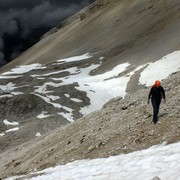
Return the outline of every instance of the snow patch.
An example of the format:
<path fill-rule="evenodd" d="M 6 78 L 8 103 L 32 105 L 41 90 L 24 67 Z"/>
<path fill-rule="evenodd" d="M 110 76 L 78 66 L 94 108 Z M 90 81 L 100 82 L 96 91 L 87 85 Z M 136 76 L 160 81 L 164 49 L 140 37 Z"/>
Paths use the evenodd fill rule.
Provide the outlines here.
<path fill-rule="evenodd" d="M 87 59 L 88 59 L 92 57 L 93 57 L 90 53 L 86 53 L 86 54 L 78 56 L 76 56 L 68 58 L 61 59 L 56 62 L 67 62 L 65 63 L 70 62 L 81 61 Z"/>
<path fill-rule="evenodd" d="M 45 97 L 41 95 L 35 93 L 31 93 L 41 98 L 48 103 L 52 105 L 56 108 L 61 109 L 62 109 L 67 113 L 62 112 L 57 114 L 61 115 L 69 121 L 72 122 L 74 122 L 73 117 L 73 113 L 72 115 L 73 109 L 69 108 L 65 106 L 63 106 L 60 104 L 51 102 L 49 98 L 47 97 Z M 40 115 L 39 117 L 41 117 Z"/>
<path fill-rule="evenodd" d="M 37 131 L 35 137 L 40 137 L 42 135 L 38 132 Z"/>
<path fill-rule="evenodd" d="M 65 77 L 57 78 L 53 78 L 51 79 L 61 81 L 63 82 L 58 85 L 68 85 L 76 82 L 79 86 L 75 88 L 81 91 L 86 91 L 87 95 L 91 102 L 91 105 L 83 108 L 81 109 L 81 113 L 84 115 L 96 110 L 101 109 L 104 104 L 105 103 L 111 99 L 117 96 L 125 96 L 126 92 L 125 92 L 127 84 L 130 78 L 131 77 L 124 77 L 118 78 L 117 76 L 127 68 L 130 64 L 129 63 L 125 63 L 120 65 L 119 65 L 110 71 L 106 73 L 94 76 L 89 76 L 90 72 L 98 68 L 101 65 L 93 64 L 88 67 L 84 68 L 80 68 L 79 71 L 80 73 L 76 74 L 72 74 L 72 72 L 70 76 L 63 78 Z"/>
<path fill-rule="evenodd" d="M 70 100 L 71 100 L 78 103 L 83 102 L 82 100 L 75 98 L 70 98 Z"/>
<path fill-rule="evenodd" d="M 139 81 L 139 83 L 147 86 L 152 86 L 156 80 L 160 80 L 165 79 L 171 74 L 175 72 L 179 71 L 180 65 L 180 51 L 176 51 L 172 53 L 165 56 L 161 59 L 153 63 L 149 63 L 148 67 L 142 72 Z"/>
<path fill-rule="evenodd" d="M 4 136 L 6 134 L 4 133 L 0 133 L 0 137 Z"/>
<path fill-rule="evenodd" d="M 8 95 L 1 95 L 0 98 L 8 97 L 12 97 L 14 96 L 10 94 Z"/>
<path fill-rule="evenodd" d="M 16 90 L 15 84 L 14 84 L 11 82 L 10 82 L 6 85 L 0 85 L 0 89 L 5 92 L 10 92 L 14 90 L 15 88 Z"/>
<path fill-rule="evenodd" d="M 11 69 L 11 71 L 3 73 L 2 75 L 18 74 L 23 74 L 29 72 L 33 70 L 40 69 L 45 69 L 46 67 L 38 63 L 34 63 L 36 64 L 24 65 L 15 67 L 17 68 Z"/>
<path fill-rule="evenodd" d="M 20 130 L 19 129 L 19 127 L 15 127 L 17 128 L 13 128 L 6 131 L 6 133 L 16 131 Z"/>
<path fill-rule="evenodd" d="M 0 79 L 13 79 L 17 78 L 22 77 L 21 75 L 17 76 L 6 76 L 0 75 Z"/>
<path fill-rule="evenodd" d="M 12 95 L 21 95 L 25 93 L 19 92 L 11 92 Z"/>
<path fill-rule="evenodd" d="M 66 93 L 63 95 L 68 98 L 70 98 L 70 95 Z"/>
<path fill-rule="evenodd" d="M 7 83 L 9 84 L 4 85 L 0 85 L 0 89 L 5 93 L 10 93 L 12 95 L 20 95 L 24 93 L 21 92 L 14 92 L 12 91 L 18 88 L 23 87 L 25 86 L 23 86 L 15 87 L 15 83 L 14 85 L 12 82 Z M 0 96 L 0 97 L 7 96 L 11 97 L 13 96 L 6 95 L 2 95 L 4 96 Z"/>
<path fill-rule="evenodd" d="M 16 121 L 11 122 L 6 119 L 2 121 L 5 123 L 3 124 L 8 125 L 13 125 L 14 126 L 19 125 L 19 122 L 14 122 Z"/>
<path fill-rule="evenodd" d="M 43 111 L 42 111 L 41 114 L 38 115 L 37 118 L 41 119 L 51 116 L 46 114 L 49 112 Z"/>
<path fill-rule="evenodd" d="M 113 156 L 108 158 L 94 159 L 90 160 L 88 159 L 75 161 L 67 164 L 49 168 L 39 172 L 31 173 L 38 176 L 31 178 L 33 180 L 51 180 L 49 179 L 56 180 L 61 179 L 65 180 L 69 179 L 86 180 L 122 180 L 130 180 L 134 179 L 141 180 L 149 180 L 155 178 L 153 177 L 158 177 L 163 180 L 179 180 L 180 175 L 179 171 L 180 167 L 180 142 L 176 143 L 167 145 L 164 144 L 153 146 L 151 148 L 127 154 L 122 154 L 117 156 Z M 26 177 L 21 176 L 23 180 Z M 41 173 L 43 175 L 37 175 Z"/>
<path fill-rule="evenodd" d="M 73 113 L 73 109 L 63 106 L 61 107 L 63 108 L 65 112 L 63 112 L 57 113 L 62 116 L 70 122 L 74 122 Z"/>
<path fill-rule="evenodd" d="M 50 95 L 46 96 L 53 101 L 60 99 L 60 97 L 58 96 Z"/>
<path fill-rule="evenodd" d="M 99 60 L 101 60 L 106 59 L 104 57 L 100 57 Z"/>
<path fill-rule="evenodd" d="M 74 87 L 80 91 L 86 92 L 87 96 L 90 100 L 90 105 L 81 108 L 80 111 L 81 114 L 85 115 L 93 111 L 101 109 L 105 103 L 114 98 L 118 96 L 124 97 L 126 94 L 126 88 L 129 81 L 132 75 L 141 68 L 147 65 L 147 64 L 138 67 L 134 70 L 127 74 L 121 75 L 130 65 L 129 63 L 125 63 L 119 65 L 115 67 L 110 71 L 102 74 L 91 76 L 90 73 L 100 67 L 100 64 L 91 64 L 90 66 L 83 68 L 73 67 L 66 69 L 49 73 L 38 75 L 33 75 L 31 76 L 41 78 L 44 76 L 51 78 L 52 80 L 59 81 L 58 83 L 51 82 L 47 82 L 40 86 L 35 86 L 35 92 L 34 94 L 40 97 L 48 103 L 52 105 L 56 108 L 61 108 L 64 110 L 60 113 L 63 117 L 67 117 L 69 121 L 73 121 L 73 110 L 54 102 L 61 97 L 48 94 L 46 94 L 55 92 L 51 89 L 56 88 L 63 86 L 77 84 L 79 85 Z M 149 63 L 147 68 L 142 72 L 139 79 L 139 83 L 149 85 L 153 84 L 156 79 L 161 79 L 165 78 L 170 74 L 180 69 L 180 51 L 176 51 L 164 57 L 160 60 L 153 63 Z M 46 68 L 39 64 L 33 64 L 31 65 L 23 66 L 13 69 L 9 72 L 5 73 L 4 75 L 8 74 L 19 73 L 24 73 L 37 68 Z M 71 57 L 59 60 L 56 62 L 64 63 L 84 60 L 93 57 L 88 53 L 80 56 Z M 0 90 L 7 92 L 11 91 L 11 94 L 12 95 L 17 95 L 22 93 L 18 92 L 12 92 L 16 88 L 14 84 L 10 82 L 6 86 L 0 85 Z M 70 74 L 65 77 L 56 78 L 52 78 L 49 76 L 63 72 L 67 72 Z M 82 100 L 77 98 L 73 98 L 67 93 L 65 93 L 64 96 L 75 102 L 83 102 Z M 103 60 L 103 57 L 100 57 L 99 60 Z M 49 86 L 51 88 L 49 92 L 48 88 Z M 8 96 L 10 95 L 4 95 L 0 97 Z"/>
<path fill-rule="evenodd" d="M 56 87 L 56 88 L 61 86 L 63 84 L 61 83 L 57 83 L 49 82 L 45 82 L 47 83 L 43 83 L 45 84 L 41 86 L 37 86 L 33 87 L 38 89 L 35 89 L 35 92 L 42 94 L 46 94 L 54 91 L 48 91 L 46 90 L 48 86 L 52 87 Z"/>

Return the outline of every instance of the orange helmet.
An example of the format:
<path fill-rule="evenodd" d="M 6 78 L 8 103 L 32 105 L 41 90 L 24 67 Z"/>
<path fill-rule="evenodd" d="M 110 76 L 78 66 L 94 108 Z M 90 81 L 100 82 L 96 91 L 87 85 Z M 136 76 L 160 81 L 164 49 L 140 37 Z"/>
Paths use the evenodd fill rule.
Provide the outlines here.
<path fill-rule="evenodd" d="M 155 86 L 158 87 L 162 86 L 161 85 L 161 82 L 158 80 L 155 81 Z"/>

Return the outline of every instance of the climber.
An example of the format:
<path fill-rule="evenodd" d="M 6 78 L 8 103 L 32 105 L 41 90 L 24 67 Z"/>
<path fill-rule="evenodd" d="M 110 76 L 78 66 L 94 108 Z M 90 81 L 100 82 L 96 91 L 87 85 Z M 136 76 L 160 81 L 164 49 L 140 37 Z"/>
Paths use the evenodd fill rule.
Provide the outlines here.
<path fill-rule="evenodd" d="M 153 120 L 154 124 L 156 124 L 158 120 L 158 115 L 159 109 L 161 102 L 162 97 L 164 99 L 164 103 L 166 103 L 165 93 L 164 89 L 161 85 L 161 83 L 158 79 L 156 82 L 155 80 L 155 84 L 152 87 L 149 93 L 148 100 L 148 105 L 150 101 L 150 97 L 151 98 L 151 102 L 153 107 Z"/>

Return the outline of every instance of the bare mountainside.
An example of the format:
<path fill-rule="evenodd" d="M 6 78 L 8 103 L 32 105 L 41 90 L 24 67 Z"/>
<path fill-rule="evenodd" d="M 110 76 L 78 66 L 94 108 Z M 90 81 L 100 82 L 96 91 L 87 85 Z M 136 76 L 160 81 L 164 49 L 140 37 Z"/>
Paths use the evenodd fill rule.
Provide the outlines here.
<path fill-rule="evenodd" d="M 163 84 L 166 84 L 167 99 L 167 103 L 162 105 L 160 113 L 159 123 L 155 126 L 152 122 L 151 110 L 150 106 L 147 106 L 147 96 L 148 90 L 138 90 L 137 92 L 130 95 L 126 95 L 125 99 L 117 98 L 112 100 L 105 105 L 102 110 L 92 113 L 85 117 L 80 119 L 73 123 L 57 129 L 52 132 L 39 137 L 32 141 L 23 144 L 0 154 L 1 161 L 0 170 L 1 177 L 7 177 L 17 175 L 25 174 L 35 170 L 42 170 L 42 169 L 60 164 L 64 164 L 79 159 L 107 157 L 123 153 L 127 153 L 147 148 L 153 145 L 163 143 L 165 140 L 168 144 L 180 141 L 180 115 L 179 108 L 180 97 L 176 96 L 180 89 L 180 71 L 170 76 L 167 80 L 163 81 Z"/>
<path fill-rule="evenodd" d="M 179 100 L 180 40 L 180 2 L 176 0 L 163 0 L 159 1 L 149 0 L 140 0 L 136 1 L 124 0 L 101 1 L 97 1 L 65 21 L 44 35 L 40 42 L 35 45 L 13 61 L 0 69 L 0 109 L 0 163 L 0 178 L 6 177 L 18 174 L 25 174 L 36 169 L 43 169 L 60 163 L 64 164 L 77 159 L 103 157 L 126 153 L 146 148 L 164 141 L 171 143 L 178 141 L 180 137 L 179 122 Z M 151 123 L 151 108 L 146 104 L 149 88 L 157 78 L 162 80 L 167 93 L 167 104 L 162 106 L 160 117 L 160 123 L 155 126 Z"/>
<path fill-rule="evenodd" d="M 57 28 L 47 35 L 38 43 L 11 63 L 7 65 L 1 70 L 6 70 L 17 65 L 28 64 L 37 62 L 46 64 L 65 57 L 69 57 L 83 54 L 88 52 L 100 54 L 106 57 L 106 60 L 103 64 L 101 69 L 104 71 L 122 62 L 131 62 L 135 64 L 145 62 L 153 61 L 159 59 L 175 50 L 179 50 L 180 44 L 178 38 L 180 34 L 179 28 L 180 20 L 179 22 L 180 14 L 180 5 L 178 0 L 163 0 L 159 1 L 149 0 L 140 0 L 132 2 L 131 0 L 112 0 L 107 3 L 100 3 L 104 1 L 97 1 L 60 25 L 59 29 Z"/>

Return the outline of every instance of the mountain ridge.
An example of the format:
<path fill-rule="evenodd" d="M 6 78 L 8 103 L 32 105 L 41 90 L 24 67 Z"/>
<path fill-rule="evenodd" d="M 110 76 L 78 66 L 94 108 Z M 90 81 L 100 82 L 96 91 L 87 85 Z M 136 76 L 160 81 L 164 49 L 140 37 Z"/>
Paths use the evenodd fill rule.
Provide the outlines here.
<path fill-rule="evenodd" d="M 145 56 L 146 58 L 146 62 L 158 59 L 170 53 L 174 50 L 178 50 L 179 45 L 179 41 L 177 40 L 179 24 L 178 17 L 179 19 L 179 5 L 177 0 L 169 1 L 170 0 L 159 2 L 149 1 L 137 1 L 136 3 L 121 1 L 122 2 L 113 1 L 106 5 L 105 8 L 100 9 L 91 14 L 91 16 L 82 21 L 79 19 L 72 24 L 71 24 L 44 38 L 38 43 L 21 56 L 12 62 L 13 65 L 17 63 L 27 64 L 37 61 L 40 63 L 45 63 L 67 57 L 78 55 L 89 52 L 96 53 L 101 51 L 101 55 L 108 54 L 108 59 L 119 64 L 119 59 L 124 62 L 132 61 L 125 56 L 133 56 L 133 62 L 140 61 L 145 62 Z M 1 69 L 7 69 L 12 65 L 10 64 Z M 138 54 L 139 48 L 141 49 L 141 54 Z M 149 51 L 146 50 L 149 45 Z M 131 31 L 127 30 L 131 27 Z M 150 9 L 146 8 L 150 6 Z M 22 60 L 26 58 L 26 61 Z M 176 37 L 173 35 L 176 34 Z"/>

